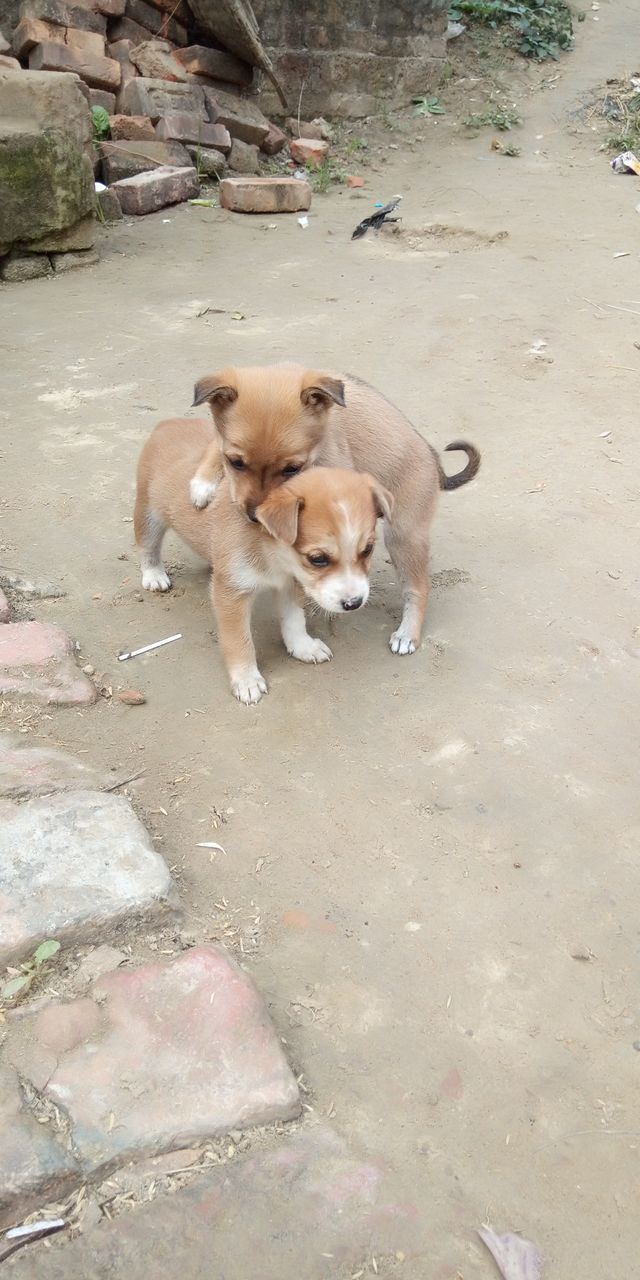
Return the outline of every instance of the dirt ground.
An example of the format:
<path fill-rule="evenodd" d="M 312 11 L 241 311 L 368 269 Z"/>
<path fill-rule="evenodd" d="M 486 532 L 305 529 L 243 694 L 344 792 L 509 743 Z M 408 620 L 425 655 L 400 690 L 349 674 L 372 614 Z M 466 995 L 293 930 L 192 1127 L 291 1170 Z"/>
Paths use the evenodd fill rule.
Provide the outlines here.
<path fill-rule="evenodd" d="M 314 199 L 309 228 L 185 206 L 105 233 L 100 267 L 4 291 L 0 561 L 63 582 L 67 599 L 38 603 L 34 613 L 67 626 L 106 686 L 141 688 L 149 701 L 137 709 L 104 699 L 93 709 L 32 713 L 32 729 L 99 764 L 147 771 L 128 791 L 175 871 L 190 927 L 198 937 L 225 937 L 242 950 L 308 1092 L 307 1103 L 361 1150 L 386 1161 L 392 1193 L 416 1202 L 425 1218 L 429 1250 L 401 1268 L 408 1280 L 490 1277 L 493 1264 L 474 1234 L 482 1221 L 535 1239 L 546 1257 L 545 1280 L 635 1275 L 640 1174 L 638 947 L 638 677 L 640 673 L 639 514 L 635 443 L 640 336 L 638 179 L 614 176 L 581 103 L 605 78 L 631 73 L 629 34 L 637 17 L 635 0 L 610 0 L 577 28 L 576 50 L 557 64 L 520 74 L 513 97 L 524 118 L 517 159 L 490 151 L 491 132 L 467 137 L 448 117 L 412 123 L 368 169 L 364 200 L 342 188 Z M 333 663 L 310 670 L 285 657 L 267 601 L 258 609 L 257 641 L 271 695 L 257 708 L 243 709 L 230 696 L 214 640 L 204 572 L 176 542 L 168 547 L 177 587 L 166 599 L 140 594 L 131 520 L 136 453 L 155 419 L 187 411 L 195 378 L 230 362 L 262 363 L 289 357 L 347 369 L 374 383 L 401 405 L 438 448 L 462 434 L 481 447 L 484 467 L 474 485 L 443 497 L 434 532 L 434 585 L 424 646 L 414 658 L 392 658 L 386 642 L 400 608 L 392 566 L 377 552 L 372 601 L 362 616 L 335 624 Z M 373 202 L 402 192 L 403 235 L 350 243 L 350 231 Z M 178 631 L 183 641 L 122 667 L 116 653 Z M 225 855 L 196 847 L 208 839 L 222 842 Z"/>

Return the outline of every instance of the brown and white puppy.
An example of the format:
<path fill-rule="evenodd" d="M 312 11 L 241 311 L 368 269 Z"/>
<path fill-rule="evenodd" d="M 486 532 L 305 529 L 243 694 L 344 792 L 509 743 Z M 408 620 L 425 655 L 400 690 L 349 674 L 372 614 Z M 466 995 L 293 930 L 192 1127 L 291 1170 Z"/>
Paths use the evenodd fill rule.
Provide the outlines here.
<path fill-rule="evenodd" d="M 385 540 L 392 560 L 403 582 L 404 604 L 401 622 L 389 639 L 393 653 L 411 654 L 419 647 L 429 591 L 429 530 L 440 490 L 457 488 L 472 479 L 479 469 L 480 455 L 473 445 L 459 440 L 446 448 L 466 452 L 468 461 L 462 472 L 447 478 L 435 452 L 398 409 L 370 386 L 356 378 L 314 371 L 295 365 L 278 365 L 264 368 L 228 368 L 196 383 L 194 404 L 210 403 L 216 436 L 191 481 L 191 497 L 195 507 L 207 506 L 223 473 L 228 477 L 232 499 L 253 519 L 260 504 L 277 487 L 310 466 L 351 468 L 371 473 L 394 497 L 393 515 L 385 522 Z"/>
<path fill-rule="evenodd" d="M 362 607 L 369 597 L 369 568 L 379 516 L 391 517 L 392 497 L 382 486 L 367 474 L 344 470 L 312 468 L 271 491 L 253 510 L 249 521 L 243 507 L 233 500 L 229 483 L 223 479 L 207 512 L 195 512 L 190 497 L 190 480 L 213 439 L 213 428 L 207 421 L 175 420 L 159 423 L 145 444 L 139 459 L 134 523 L 136 540 L 141 550 L 142 586 L 151 591 L 167 591 L 171 584 L 161 559 L 161 544 L 168 527 L 174 530 L 201 556 L 212 565 L 212 600 L 217 618 L 219 636 L 234 695 L 245 704 L 257 703 L 268 688 L 258 668 L 250 623 L 251 609 L 256 593 L 269 586 L 277 591 L 282 636 L 289 654 L 303 662 L 320 664 L 333 656 L 325 642 L 308 635 L 302 601 L 305 596 L 330 613 L 352 612 Z"/>

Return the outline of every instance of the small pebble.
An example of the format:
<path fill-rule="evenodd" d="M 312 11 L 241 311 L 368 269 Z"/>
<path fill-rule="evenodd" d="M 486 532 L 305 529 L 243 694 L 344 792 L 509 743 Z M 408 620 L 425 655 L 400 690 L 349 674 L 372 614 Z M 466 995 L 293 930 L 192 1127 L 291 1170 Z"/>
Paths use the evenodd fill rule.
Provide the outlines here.
<path fill-rule="evenodd" d="M 86 664 L 82 669 L 85 674 L 91 676 L 95 674 L 95 668 L 90 664 Z"/>
<path fill-rule="evenodd" d="M 139 691 L 130 689 L 117 692 L 117 699 L 127 705 L 135 706 L 146 704 L 146 696 Z"/>

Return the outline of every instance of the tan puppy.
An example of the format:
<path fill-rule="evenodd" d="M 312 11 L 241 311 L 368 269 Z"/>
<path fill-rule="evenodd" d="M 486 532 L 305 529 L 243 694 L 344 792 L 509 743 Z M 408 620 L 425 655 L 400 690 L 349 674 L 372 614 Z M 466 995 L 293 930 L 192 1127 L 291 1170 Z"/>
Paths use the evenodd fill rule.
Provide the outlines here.
<path fill-rule="evenodd" d="M 420 643 L 429 590 L 429 545 L 430 527 L 440 489 L 454 489 L 472 479 L 480 466 L 480 455 L 473 445 L 461 441 L 448 445 L 446 449 L 466 452 L 469 462 L 459 474 L 447 478 L 433 449 L 416 431 L 403 414 L 374 389 L 354 377 L 315 372 L 296 365 L 279 365 L 266 368 L 228 368 L 196 383 L 194 404 L 210 404 L 216 430 L 214 442 L 191 480 L 191 495 L 195 507 L 204 507 L 211 498 L 223 473 L 228 476 L 232 499 L 242 506 L 251 519 L 268 493 L 309 466 L 342 467 L 369 472 L 394 495 L 393 516 L 385 523 L 385 541 L 404 588 L 404 607 L 401 623 L 389 638 L 393 653 L 412 654 Z"/>
<path fill-rule="evenodd" d="M 305 595 L 325 610 L 336 613 L 355 611 L 367 602 L 369 591 L 369 567 L 376 536 L 376 521 L 381 515 L 389 518 L 393 501 L 390 494 L 368 474 L 313 468 L 274 490 L 253 512 L 251 521 L 232 499 L 229 483 L 223 479 L 207 512 L 196 513 L 190 499 L 189 482 L 214 436 L 213 428 L 207 421 L 175 420 L 159 423 L 143 447 L 138 466 L 134 521 L 136 541 L 141 549 L 142 585 L 149 590 L 167 591 L 171 584 L 161 559 L 161 546 L 166 529 L 172 528 L 213 567 L 212 596 L 220 639 L 234 695 L 245 704 L 257 703 L 268 688 L 257 666 L 250 622 L 252 604 L 257 592 L 269 586 L 277 591 L 282 635 L 287 651 L 302 662 L 317 663 L 329 660 L 333 653 L 323 641 L 308 635 L 302 601 Z"/>

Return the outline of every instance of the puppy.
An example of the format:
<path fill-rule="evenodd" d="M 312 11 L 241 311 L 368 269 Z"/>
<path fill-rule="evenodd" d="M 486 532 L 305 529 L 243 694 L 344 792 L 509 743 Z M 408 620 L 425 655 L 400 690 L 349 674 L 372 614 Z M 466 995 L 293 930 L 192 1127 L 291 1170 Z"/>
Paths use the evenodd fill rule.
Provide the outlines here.
<path fill-rule="evenodd" d="M 401 412 L 370 386 L 354 377 L 315 372 L 296 365 L 279 365 L 266 368 L 228 368 L 196 383 L 194 405 L 210 404 L 215 427 L 215 438 L 191 481 L 191 498 L 196 507 L 206 506 L 223 474 L 227 475 L 232 499 L 253 519 L 259 506 L 274 489 L 310 466 L 350 468 L 371 473 L 394 497 L 393 516 L 384 524 L 387 548 L 403 584 L 404 604 L 401 622 L 389 639 L 393 653 L 412 654 L 420 644 L 429 590 L 429 549 L 430 527 L 440 489 L 456 489 L 476 476 L 481 458 L 474 446 L 459 440 L 446 448 L 466 452 L 468 461 L 461 473 L 447 477 L 434 450 L 417 432 Z"/>
<path fill-rule="evenodd" d="M 274 489 L 246 515 L 244 506 L 233 501 L 230 484 L 223 479 L 207 512 L 197 513 L 191 504 L 189 482 L 214 437 L 213 427 L 206 421 L 176 420 L 159 423 L 145 444 L 139 459 L 134 524 L 136 541 L 141 550 L 142 586 L 151 591 L 167 591 L 171 584 L 161 559 L 161 546 L 166 529 L 172 528 L 213 567 L 212 600 L 218 623 L 218 632 L 234 695 L 245 704 L 257 703 L 268 688 L 258 668 L 249 621 L 256 592 L 269 586 L 277 591 L 282 637 L 289 654 L 303 662 L 320 664 L 333 656 L 325 642 L 308 635 L 302 601 L 305 596 L 330 613 L 352 612 L 364 606 L 369 596 L 369 567 L 376 537 L 376 520 L 381 516 L 390 519 L 393 500 L 385 488 L 367 474 L 341 470 L 312 468 Z"/>

